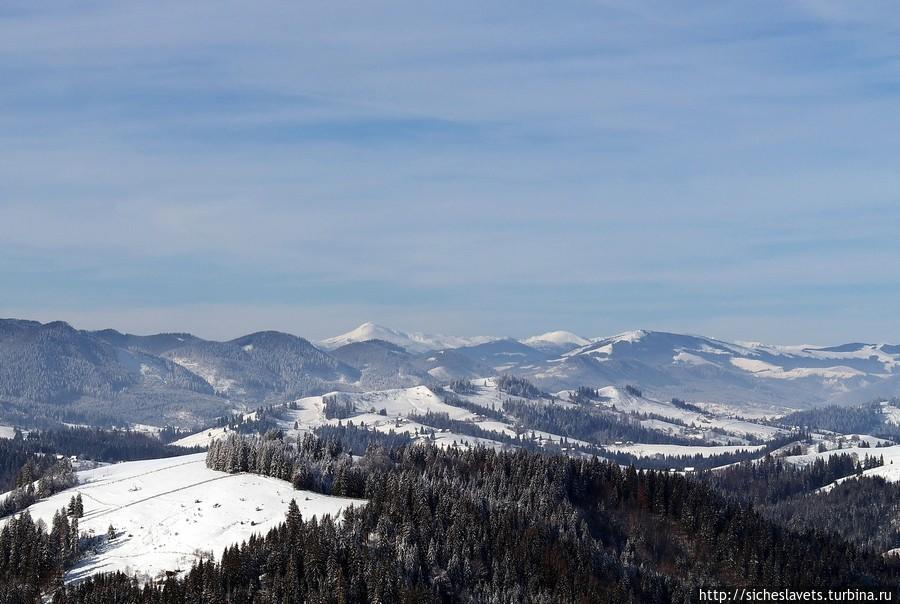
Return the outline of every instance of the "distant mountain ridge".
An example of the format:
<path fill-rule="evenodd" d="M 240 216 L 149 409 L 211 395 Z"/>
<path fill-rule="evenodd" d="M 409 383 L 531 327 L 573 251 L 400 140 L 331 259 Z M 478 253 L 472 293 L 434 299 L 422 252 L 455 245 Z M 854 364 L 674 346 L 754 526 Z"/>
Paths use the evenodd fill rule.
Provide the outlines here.
<path fill-rule="evenodd" d="M 316 345 L 302 337 L 274 331 L 254 333 L 225 342 L 209 341 L 185 332 L 139 336 L 111 330 L 84 331 L 59 321 L 47 323 L 9 319 L 0 321 L 0 419 L 60 421 L 97 424 L 122 422 L 191 426 L 230 412 L 332 391 L 365 391 L 442 383 L 509 373 L 525 377 L 550 392 L 584 386 L 596 387 L 634 385 L 660 399 L 675 397 L 693 401 L 800 408 L 830 402 L 858 402 L 900 395 L 900 345 L 856 343 L 824 347 L 772 345 L 728 342 L 703 336 L 639 330 L 591 340 L 562 330 L 520 340 L 487 336 L 463 337 L 407 333 L 369 323 Z"/>
<path fill-rule="evenodd" d="M 640 384 L 659 395 L 738 404 L 746 402 L 804 406 L 827 402 L 856 402 L 878 397 L 890 397 L 900 395 L 900 372 L 895 372 L 900 361 L 896 346 L 884 344 L 856 344 L 827 347 L 766 345 L 758 343 L 732 343 L 708 337 L 650 331 L 635 331 L 597 340 L 586 346 L 567 352 L 560 361 L 533 377 L 547 386 L 570 383 L 574 380 L 608 380 L 612 383 L 630 382 Z"/>
<path fill-rule="evenodd" d="M 92 331 L 78 330 L 63 322 L 39 323 L 34 321 L 0 320 L 0 413 L 7 418 L 39 417 L 77 423 L 117 423 L 123 421 L 155 425 L 168 424 L 187 426 L 226 414 L 239 408 L 347 387 L 358 382 L 360 372 L 322 351 L 303 338 L 276 332 L 259 332 L 227 342 L 212 342 L 187 334 L 129 335 L 112 330 Z"/>
<path fill-rule="evenodd" d="M 334 349 L 348 344 L 374 340 L 382 340 L 402 347 L 412 352 L 422 352 L 430 350 L 457 348 L 481 344 L 497 339 L 489 336 L 476 336 L 472 337 L 450 336 L 435 334 L 428 334 L 417 332 L 403 332 L 370 322 L 366 322 L 346 333 L 323 340 L 319 344 L 326 349 Z"/>

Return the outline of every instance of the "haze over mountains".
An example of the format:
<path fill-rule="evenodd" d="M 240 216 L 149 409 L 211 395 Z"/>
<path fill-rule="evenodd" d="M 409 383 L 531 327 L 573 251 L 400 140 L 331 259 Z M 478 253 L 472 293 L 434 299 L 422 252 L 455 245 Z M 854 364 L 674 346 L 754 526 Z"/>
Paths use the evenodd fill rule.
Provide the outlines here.
<path fill-rule="evenodd" d="M 233 411 L 334 391 L 364 391 L 447 382 L 456 379 L 511 374 L 524 376 L 549 393 L 581 386 L 634 385 L 655 396 L 742 406 L 806 407 L 831 402 L 859 402 L 896 395 L 900 382 L 900 345 L 852 343 L 828 347 L 786 346 L 727 342 L 708 337 L 649 331 L 634 331 L 610 337 L 589 339 L 560 330 L 520 340 L 485 336 L 465 337 L 407 333 L 369 323 L 318 343 L 280 332 L 259 332 L 224 342 L 210 341 L 186 333 L 139 336 L 109 330 L 81 331 L 63 322 L 46 323 L 9 319 L 0 321 L 0 415 L 10 419 L 38 418 L 95 424 L 125 422 L 190 426 Z"/>

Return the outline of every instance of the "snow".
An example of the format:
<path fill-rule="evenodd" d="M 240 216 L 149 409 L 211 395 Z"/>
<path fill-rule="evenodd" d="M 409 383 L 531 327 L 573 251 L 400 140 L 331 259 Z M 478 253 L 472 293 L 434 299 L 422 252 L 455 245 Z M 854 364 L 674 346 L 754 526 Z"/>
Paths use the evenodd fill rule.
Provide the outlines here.
<path fill-rule="evenodd" d="M 820 350 L 813 347 L 804 347 L 799 354 L 803 356 L 807 356 L 819 359 L 862 359 L 869 360 L 874 357 L 883 364 L 885 372 L 892 372 L 894 368 L 900 365 L 900 359 L 897 355 L 888 353 L 881 349 L 883 344 L 874 345 L 868 344 L 862 346 L 859 350 L 844 352 L 840 352 Z"/>
<path fill-rule="evenodd" d="M 425 425 L 406 419 L 410 414 L 423 415 L 429 412 L 446 413 L 452 420 L 475 421 L 479 416 L 465 409 L 446 404 L 427 387 L 419 386 L 410 388 L 357 393 L 333 392 L 322 396 L 306 397 L 293 402 L 297 409 L 280 408 L 277 413 L 279 424 L 289 435 L 307 431 L 318 426 L 352 422 L 356 425 L 363 423 L 369 428 L 385 432 L 391 431 L 411 433 Z M 326 419 L 324 411 L 327 404 L 324 399 L 335 396 L 343 402 L 350 400 L 357 411 L 349 417 L 342 419 Z M 503 445 L 495 441 L 446 432 L 437 434 L 437 445 L 450 444 L 453 440 L 472 446 L 478 443 L 497 448 Z M 221 438 L 222 434 L 213 434 L 211 438 Z M 293 428 L 296 421 L 298 431 Z M 384 415 L 379 414 L 383 409 Z"/>
<path fill-rule="evenodd" d="M 294 489 L 288 482 L 252 474 L 229 474 L 212 470 L 205 466 L 205 453 L 170 458 L 114 464 L 78 473 L 79 485 L 30 506 L 29 511 L 35 520 L 41 519 L 50 526 L 54 512 L 66 505 L 77 492 L 82 494 L 85 516 L 79 520 L 80 531 L 104 535 L 110 523 L 117 530 L 117 538 L 89 554 L 65 575 L 66 582 L 77 581 L 97 572 L 120 571 L 137 574 L 144 579 L 156 577 L 168 570 L 186 571 L 202 550 L 218 557 L 225 547 L 248 539 L 252 533 L 263 534 L 283 521 L 289 502 L 295 499 L 304 518 L 329 514 L 336 517 L 349 505 L 362 505 L 366 501 L 335 497 Z"/>
<path fill-rule="evenodd" d="M 890 482 L 900 482 L 900 444 L 886 447 L 847 447 L 840 449 L 833 449 L 823 452 L 817 452 L 814 444 L 807 453 L 803 455 L 784 457 L 785 461 L 802 466 L 809 465 L 817 459 L 822 459 L 826 460 L 833 455 L 848 454 L 853 456 L 861 463 L 866 456 L 879 458 L 883 456 L 884 460 L 884 465 L 866 470 L 862 473 L 862 477 L 881 477 Z M 828 491 L 841 482 L 858 478 L 855 474 L 840 479 L 824 487 L 819 491 Z"/>
<path fill-rule="evenodd" d="M 782 379 L 793 379 L 816 376 L 831 379 L 845 379 L 865 375 L 865 373 L 856 369 L 845 366 L 797 368 L 789 370 L 757 359 L 737 358 L 730 358 L 731 364 L 760 377 Z"/>
<path fill-rule="evenodd" d="M 512 437 L 517 435 L 513 419 L 495 420 L 474 411 L 446 403 L 427 386 L 360 393 L 336 392 L 296 400 L 288 407 L 278 407 L 271 416 L 288 435 L 294 437 L 323 425 L 352 422 L 356 425 L 364 424 L 368 429 L 411 433 L 417 440 L 433 438 L 416 433 L 434 430 L 409 419 L 411 415 L 423 416 L 430 412 L 445 414 L 452 420 L 469 422 L 487 431 L 493 431 Z M 696 440 L 706 454 L 715 454 L 708 446 L 745 446 L 748 438 L 770 439 L 784 433 L 779 428 L 728 415 L 714 415 L 676 407 L 670 403 L 635 396 L 614 387 L 605 387 L 599 391 L 606 400 L 598 402 L 596 407 L 627 417 L 631 414 L 652 414 L 671 419 L 645 419 L 640 422 L 647 428 Z M 484 408 L 502 411 L 509 396 L 498 389 L 496 378 L 485 378 L 472 381 L 472 391 L 455 394 L 462 399 Z M 462 446 L 484 445 L 494 448 L 508 448 L 507 444 L 500 441 L 473 437 L 447 431 L 435 434 L 434 443 L 442 447 L 455 441 Z M 210 442 L 224 437 L 227 433 L 226 428 L 211 428 L 175 441 L 178 446 L 207 446 Z M 329 419 L 325 417 L 326 400 L 333 396 L 343 404 L 352 403 L 354 412 L 342 419 Z M 568 401 L 568 391 L 561 391 L 553 401 L 549 397 L 530 400 L 534 404 L 569 408 L 578 406 Z M 538 430 L 525 429 L 524 434 L 527 438 L 533 434 L 539 442 L 561 443 L 563 436 Z M 587 442 L 573 438 L 567 438 L 572 445 L 591 446 Z"/>
<path fill-rule="evenodd" d="M 591 341 L 569 331 L 557 330 L 534 336 L 521 340 L 523 344 L 531 346 L 543 346 L 550 345 L 559 347 L 570 346 L 577 346 L 579 347 L 589 345 Z"/>
<path fill-rule="evenodd" d="M 815 453 L 820 445 L 824 445 L 828 450 L 851 447 L 856 447 L 865 442 L 870 447 L 875 447 L 895 444 L 892 441 L 871 435 L 861 434 L 842 434 L 825 431 L 818 431 L 811 434 L 814 443 L 808 447 L 808 453 Z"/>
<path fill-rule="evenodd" d="M 204 365 L 192 359 L 174 356 L 171 356 L 170 360 L 197 375 L 213 387 L 216 392 L 220 394 L 235 393 L 243 393 L 242 389 L 235 387 L 239 383 L 234 379 L 221 376 L 216 368 Z"/>
<path fill-rule="evenodd" d="M 435 430 L 431 427 L 414 421 L 401 418 L 388 418 L 375 414 L 362 414 L 347 420 L 340 420 L 345 423 L 350 422 L 356 425 L 363 425 L 368 428 L 384 433 L 392 432 L 409 434 L 413 439 L 419 442 L 427 442 L 442 448 L 453 446 L 464 448 L 483 447 L 492 448 L 496 450 L 509 449 L 509 445 L 494 440 L 461 434 L 450 431 Z M 336 424 L 338 420 L 328 420 L 328 423 Z M 424 433 L 429 432 L 435 431 L 433 435 Z"/>
<path fill-rule="evenodd" d="M 0 425 L 0 438 L 9 439 L 13 439 L 14 435 L 15 428 L 11 426 Z"/>
<path fill-rule="evenodd" d="M 608 360 L 608 356 L 612 354 L 613 350 L 613 345 L 610 343 L 599 347 L 594 347 L 596 344 L 592 344 L 586 347 L 575 349 L 566 353 L 563 357 L 573 357 L 581 354 L 585 354 L 596 358 L 597 361 L 604 361 Z"/>
<path fill-rule="evenodd" d="M 731 364 L 745 371 L 753 373 L 776 372 L 784 370 L 780 367 L 757 359 L 737 358 L 730 359 Z"/>
<path fill-rule="evenodd" d="M 711 418 L 710 423 L 716 428 L 732 434 L 741 434 L 766 439 L 771 439 L 784 434 L 786 432 L 779 428 L 771 426 L 759 424 L 740 418 Z"/>
<path fill-rule="evenodd" d="M 404 417 L 410 414 L 424 414 L 428 412 L 447 413 L 451 419 L 467 419 L 475 416 L 471 412 L 445 403 L 425 385 L 410 388 L 375 391 L 364 393 L 333 393 L 325 396 L 336 396 L 345 400 L 350 399 L 359 412 L 372 411 L 377 412 L 383 409 L 388 416 L 399 416 Z"/>
<path fill-rule="evenodd" d="M 448 371 L 445 367 L 440 366 L 428 370 L 427 373 L 438 380 L 444 381 L 448 381 L 453 379 L 453 374 Z"/>
<path fill-rule="evenodd" d="M 129 429 L 133 431 L 151 435 L 158 435 L 161 430 L 161 428 L 157 426 L 137 423 L 132 423 L 134 424 L 130 424 Z"/>
<path fill-rule="evenodd" d="M 657 455 L 668 456 L 693 456 L 699 454 L 704 457 L 709 457 L 726 453 L 732 453 L 740 451 L 757 451 L 764 448 L 764 445 L 712 446 L 698 446 L 663 444 L 633 444 L 629 445 L 612 445 L 603 447 L 610 451 L 631 454 L 638 457 L 652 457 Z"/>
<path fill-rule="evenodd" d="M 214 427 L 179 439 L 171 443 L 171 445 L 190 448 L 198 446 L 201 447 L 208 447 L 210 443 L 226 436 L 226 429 L 223 427 Z"/>
<path fill-rule="evenodd" d="M 683 351 L 679 351 L 673 358 L 673 363 L 681 363 L 693 365 L 715 365 L 715 364 L 699 356 Z"/>
<path fill-rule="evenodd" d="M 900 408 L 893 406 L 887 401 L 881 401 L 882 412 L 885 417 L 885 421 L 896 425 L 900 425 Z"/>
<path fill-rule="evenodd" d="M 469 337 L 428 334 L 417 332 L 403 332 L 367 321 L 349 332 L 320 341 L 320 345 L 327 349 L 333 349 L 347 344 L 377 339 L 383 340 L 415 352 L 471 346 L 494 341 L 500 338 L 485 336 L 477 336 Z"/>
<path fill-rule="evenodd" d="M 684 427 L 680 425 L 656 419 L 649 419 L 647 420 L 641 420 L 640 423 L 643 427 L 665 433 L 688 436 Z M 698 435 L 697 438 L 701 438 Z"/>
<path fill-rule="evenodd" d="M 499 432 L 515 438 L 517 434 L 513 426 L 507 423 L 494 420 L 475 421 L 477 426 L 485 430 Z M 533 435 L 542 441 L 548 441 L 552 443 L 558 444 L 562 443 L 563 438 L 559 435 L 539 430 L 525 429 L 521 431 L 522 436 L 530 438 Z M 586 447 L 594 446 L 592 443 L 574 438 L 565 438 L 569 443 Z"/>
<path fill-rule="evenodd" d="M 439 446 L 449 446 L 455 441 L 457 445 L 469 447 L 479 445 L 497 449 L 510 448 L 508 444 L 490 439 L 470 436 L 449 431 L 436 431 L 434 437 L 414 434 L 418 432 L 432 432 L 434 428 L 408 419 L 410 415 L 424 415 L 429 412 L 446 414 L 453 420 L 469 422 L 485 430 L 498 432 L 515 437 L 516 431 L 512 423 L 487 419 L 480 414 L 445 403 L 426 386 L 358 393 L 333 392 L 322 396 L 307 397 L 294 401 L 295 409 L 279 408 L 275 414 L 280 427 L 291 437 L 319 426 L 350 422 L 383 432 L 409 433 L 417 440 L 428 440 Z M 486 408 L 502 409 L 504 394 L 498 391 L 494 379 L 478 380 L 474 394 L 466 394 L 461 397 Z M 327 397 L 336 397 L 343 402 L 352 402 L 356 412 L 343 419 L 327 419 L 324 414 Z M 223 436 L 224 432 L 206 431 L 202 434 L 189 436 L 175 443 L 184 446 L 200 445 Z M 526 437 L 533 434 L 542 441 L 560 443 L 562 436 L 537 430 L 525 430 Z M 589 446 L 589 443 L 575 439 L 568 439 L 571 443 Z M 571 406 L 558 401 L 557 405 Z"/>
<path fill-rule="evenodd" d="M 816 451 L 816 447 L 814 444 L 806 454 L 784 457 L 784 461 L 797 465 L 803 466 L 811 464 L 817 459 L 827 460 L 830 456 L 845 454 L 856 456 L 859 460 L 863 460 L 865 456 L 876 457 L 884 456 L 886 467 L 889 467 L 892 463 L 897 466 L 898 473 L 900 470 L 900 445 L 896 445 L 887 447 L 863 447 L 855 446 L 838 449 L 836 448 L 821 452 Z M 875 468 L 876 471 L 881 468 Z"/>
<path fill-rule="evenodd" d="M 636 343 L 649 334 L 646 330 L 633 330 L 620 333 L 610 337 L 601 337 L 591 339 L 595 342 L 608 341 L 611 343 L 620 343 L 624 342 L 629 343 Z"/>
<path fill-rule="evenodd" d="M 755 423 L 739 417 L 716 416 L 676 407 L 670 403 L 658 401 L 649 398 L 634 396 L 615 387 L 609 386 L 599 389 L 599 394 L 608 400 L 599 406 L 613 408 L 617 411 L 632 414 L 653 414 L 679 421 L 699 429 L 710 430 L 714 429 L 741 436 L 750 436 L 766 439 L 771 439 L 785 432 L 781 429 L 771 426 Z"/>

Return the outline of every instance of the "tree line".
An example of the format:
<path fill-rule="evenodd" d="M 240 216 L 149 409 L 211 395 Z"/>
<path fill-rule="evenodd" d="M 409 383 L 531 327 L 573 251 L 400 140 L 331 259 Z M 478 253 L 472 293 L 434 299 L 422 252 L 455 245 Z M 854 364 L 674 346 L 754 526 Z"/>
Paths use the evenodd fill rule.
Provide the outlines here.
<path fill-rule="evenodd" d="M 387 450 L 371 446 L 359 468 L 365 502 L 346 511 L 341 518 L 302 518 L 295 504 L 290 506 L 284 523 L 265 534 L 225 549 L 219 561 L 198 562 L 186 575 L 143 586 L 122 575 L 100 575 L 55 593 L 54 603 L 133 602 L 137 603 L 400 602 L 698 602 L 698 587 L 751 585 L 799 589 L 861 585 L 898 587 L 900 575 L 896 560 L 879 556 L 836 535 L 813 529 L 791 530 L 771 521 L 747 504 L 724 496 L 710 484 L 671 473 L 637 470 L 601 460 L 542 455 L 522 450 L 501 452 L 480 448 L 465 450 L 417 444 Z M 302 464 L 314 473 L 343 455 L 342 445 L 304 439 L 291 455 L 277 439 L 247 439 L 235 435 L 210 454 L 208 464 L 236 471 L 259 470 L 294 476 Z M 310 487 L 330 491 L 326 480 Z"/>

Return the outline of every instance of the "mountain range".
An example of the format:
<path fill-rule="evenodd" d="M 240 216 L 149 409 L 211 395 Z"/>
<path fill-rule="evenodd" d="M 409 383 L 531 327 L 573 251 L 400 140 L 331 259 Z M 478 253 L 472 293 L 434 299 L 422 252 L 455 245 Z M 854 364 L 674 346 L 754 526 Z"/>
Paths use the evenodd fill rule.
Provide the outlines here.
<path fill-rule="evenodd" d="M 223 342 L 206 340 L 184 332 L 138 336 L 111 330 L 85 331 L 59 321 L 47 323 L 6 318 L 0 321 L 0 418 L 25 423 L 57 421 L 93 424 L 141 423 L 192 426 L 231 412 L 331 391 L 368 391 L 507 374 L 523 376 L 550 393 L 582 386 L 632 385 L 658 397 L 745 407 L 801 408 L 828 403 L 849 403 L 896 396 L 900 390 L 900 345 L 852 343 L 829 347 L 772 345 L 728 342 L 710 337 L 640 330 L 602 338 L 586 338 L 560 330 L 519 340 L 511 338 L 443 336 L 404 332 L 368 323 L 349 332 L 317 343 L 284 332 L 258 332 Z"/>

